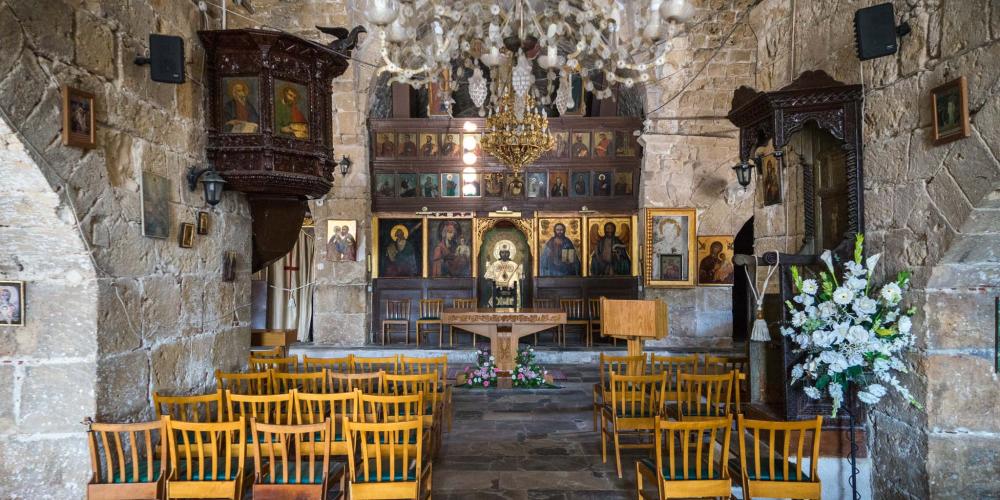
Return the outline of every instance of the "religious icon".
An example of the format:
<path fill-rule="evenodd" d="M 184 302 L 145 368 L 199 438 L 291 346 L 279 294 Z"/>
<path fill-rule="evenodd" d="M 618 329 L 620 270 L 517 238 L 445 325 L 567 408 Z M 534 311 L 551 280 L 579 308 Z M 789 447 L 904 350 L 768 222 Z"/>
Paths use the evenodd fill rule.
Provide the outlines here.
<path fill-rule="evenodd" d="M 503 189 L 504 173 L 486 173 L 484 176 L 484 188 L 485 196 L 492 197 L 501 197 L 503 193 Z"/>
<path fill-rule="evenodd" d="M 395 134 L 383 132 L 376 135 L 376 149 L 375 153 L 376 157 L 393 157 L 396 151 Z"/>
<path fill-rule="evenodd" d="M 326 258 L 331 261 L 353 261 L 357 260 L 357 242 L 356 238 L 357 230 L 357 222 L 353 220 L 329 220 L 327 223 L 327 237 L 328 235 Z"/>
<path fill-rule="evenodd" d="M 569 175 L 567 171 L 549 171 L 550 182 L 549 193 L 551 197 L 564 197 L 568 196 L 569 184 Z"/>
<path fill-rule="evenodd" d="M 420 174 L 420 193 L 423 198 L 436 198 L 440 196 L 440 179 L 438 174 Z"/>
<path fill-rule="evenodd" d="M 732 286 L 734 282 L 734 266 L 732 260 L 734 248 L 733 236 L 698 236 L 698 285 L 713 286 Z"/>
<path fill-rule="evenodd" d="M 630 171 L 616 171 L 614 177 L 614 195 L 619 196 L 627 196 L 633 194 L 633 173 Z"/>
<path fill-rule="evenodd" d="M 613 218 L 589 218 L 587 222 L 589 229 L 589 276 L 632 276 L 632 239 L 634 235 L 631 218 L 625 217 Z"/>
<path fill-rule="evenodd" d="M 549 156 L 556 158 L 565 158 L 569 156 L 569 133 L 564 131 L 560 132 L 556 132 L 553 134 L 555 138 L 556 144 L 555 148 L 549 152 Z"/>
<path fill-rule="evenodd" d="M 377 196 L 386 197 L 394 197 L 396 192 L 395 179 L 395 174 L 387 173 L 376 174 L 376 192 Z"/>
<path fill-rule="evenodd" d="M 967 79 L 963 76 L 931 90 L 933 125 L 933 141 L 937 145 L 970 136 Z"/>
<path fill-rule="evenodd" d="M 255 77 L 227 77 L 222 79 L 223 95 L 222 125 L 225 132 L 237 134 L 257 133 L 260 127 L 259 108 L 259 80 Z"/>
<path fill-rule="evenodd" d="M 450 89 L 450 71 L 446 70 L 438 81 L 433 81 L 428 83 L 428 116 L 433 117 L 445 117 L 450 116 L 451 90 Z"/>
<path fill-rule="evenodd" d="M 442 157 L 459 158 L 462 156 L 462 146 L 459 138 L 459 134 L 454 133 L 443 134 L 443 141 L 440 148 L 440 152 Z"/>
<path fill-rule="evenodd" d="M 456 173 L 443 173 L 441 176 L 441 181 L 442 197 L 458 197 L 461 195 L 460 190 L 460 174 Z"/>
<path fill-rule="evenodd" d="M 571 181 L 570 192 L 572 197 L 576 197 L 589 196 L 590 194 L 589 187 L 590 189 L 590 172 L 573 172 L 571 175 Z"/>
<path fill-rule="evenodd" d="M 524 182 L 521 174 L 509 173 L 506 178 L 506 189 L 507 197 L 514 198 L 521 198 L 524 194 Z"/>
<path fill-rule="evenodd" d="M 420 143 L 419 148 L 420 156 L 426 158 L 436 157 L 439 151 L 438 144 L 438 136 L 434 133 L 420 133 Z"/>
<path fill-rule="evenodd" d="M 525 278 L 524 267 L 521 263 L 513 260 L 517 254 L 517 248 L 512 241 L 504 239 L 495 243 L 493 247 L 493 261 L 488 264 L 483 277 L 493 284 L 489 307 L 519 307 L 523 288 L 520 283 Z"/>
<path fill-rule="evenodd" d="M 209 216 L 208 212 L 203 211 L 199 211 L 197 215 L 197 234 L 202 235 L 207 235 L 209 231 Z"/>
<path fill-rule="evenodd" d="M 582 223 L 579 218 L 552 218 L 546 217 L 538 219 L 538 243 L 540 248 L 539 259 L 539 276 L 547 277 L 581 276 Z"/>
<path fill-rule="evenodd" d="M 599 132 L 595 132 L 594 156 L 598 158 L 609 158 L 614 150 L 612 137 L 611 133 L 606 131 Z"/>
<path fill-rule="evenodd" d="M 573 142 L 571 148 L 571 153 L 573 158 L 590 158 L 590 132 L 575 132 L 573 135 Z"/>
<path fill-rule="evenodd" d="M 89 149 L 96 147 L 96 131 L 94 103 L 95 99 L 94 94 L 64 85 L 62 89 L 62 141 L 64 145 Z"/>
<path fill-rule="evenodd" d="M 180 229 L 180 237 L 179 246 L 182 248 L 192 248 L 194 239 L 195 232 L 195 228 L 194 224 L 190 223 L 182 223 Z"/>
<path fill-rule="evenodd" d="M 647 286 L 670 286 L 681 287 L 694 286 L 695 278 L 696 209 L 646 209 L 646 233 L 647 237 L 645 278 Z"/>
<path fill-rule="evenodd" d="M 418 153 L 418 149 L 414 133 L 401 133 L 399 136 L 399 142 L 398 149 L 400 157 L 416 157 Z"/>
<path fill-rule="evenodd" d="M 293 82 L 275 79 L 274 84 L 275 93 L 274 100 L 274 125 L 277 134 L 298 139 L 309 139 L 309 132 L 308 114 L 309 110 L 309 99 L 306 86 Z"/>
<path fill-rule="evenodd" d="M 417 174 L 413 173 L 400 173 L 398 176 L 398 187 L 399 197 L 403 198 L 416 197 L 418 188 L 417 183 Z"/>
<path fill-rule="evenodd" d="M 147 237 L 165 239 L 169 237 L 170 227 L 170 208 L 169 204 L 171 181 L 164 177 L 148 172 L 142 172 L 142 213 L 143 235 Z"/>
<path fill-rule="evenodd" d="M 566 110 L 565 116 L 584 116 L 586 111 L 585 92 L 585 82 L 581 75 L 577 74 L 573 74 L 570 78 L 572 103 Z"/>
<path fill-rule="evenodd" d="M 421 265 L 422 261 L 422 219 L 378 219 L 378 235 L 379 239 L 378 258 L 378 276 L 391 278 L 420 277 L 422 273 Z"/>
<path fill-rule="evenodd" d="M 611 194 L 612 172 L 597 172 L 594 177 L 593 194 L 595 196 L 608 196 Z"/>
<path fill-rule="evenodd" d="M 0 281 L 0 326 L 24 326 L 25 322 L 24 306 L 25 306 L 24 281 Z"/>
<path fill-rule="evenodd" d="M 527 196 L 530 198 L 545 197 L 547 189 L 547 176 L 545 172 L 532 172 L 527 174 Z"/>
<path fill-rule="evenodd" d="M 781 188 L 781 172 L 779 159 L 772 153 L 763 157 L 763 173 L 762 177 L 763 197 L 763 206 L 769 206 L 782 203 Z"/>
<path fill-rule="evenodd" d="M 430 277 L 434 278 L 443 277 L 472 277 L 471 256 L 471 245 L 472 223 L 471 219 L 429 219 L 428 224 L 428 251 L 430 255 Z"/>
<path fill-rule="evenodd" d="M 634 135 L 630 131 L 618 130 L 614 132 L 615 156 L 621 158 L 630 158 L 636 156 L 636 140 Z"/>
<path fill-rule="evenodd" d="M 467 172 L 462 174 L 462 197 L 481 197 L 481 187 L 480 174 L 473 172 Z"/>

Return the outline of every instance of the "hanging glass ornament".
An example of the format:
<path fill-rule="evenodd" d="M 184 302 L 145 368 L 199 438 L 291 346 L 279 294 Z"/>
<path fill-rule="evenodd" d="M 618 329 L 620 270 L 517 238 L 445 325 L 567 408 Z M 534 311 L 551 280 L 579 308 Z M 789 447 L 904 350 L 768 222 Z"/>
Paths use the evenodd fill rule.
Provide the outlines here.
<path fill-rule="evenodd" d="M 469 94 L 474 105 L 478 108 L 482 108 L 488 94 L 487 81 L 480 68 L 476 67 L 473 72 L 473 74 L 469 79 Z"/>
<path fill-rule="evenodd" d="M 523 52 L 519 54 L 517 66 L 513 69 L 512 80 L 512 85 L 516 95 L 522 98 L 531 87 L 533 82 L 532 65 Z"/>
<path fill-rule="evenodd" d="M 564 115 L 568 109 L 574 107 L 568 74 L 563 72 L 560 82 L 559 89 L 557 90 L 555 103 L 561 117 Z"/>

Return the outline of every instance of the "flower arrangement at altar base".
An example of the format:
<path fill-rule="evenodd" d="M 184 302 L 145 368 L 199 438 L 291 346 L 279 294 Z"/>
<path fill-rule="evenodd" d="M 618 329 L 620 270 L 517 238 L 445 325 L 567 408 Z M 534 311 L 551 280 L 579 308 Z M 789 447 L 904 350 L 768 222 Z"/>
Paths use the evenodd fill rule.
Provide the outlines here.
<path fill-rule="evenodd" d="M 901 271 L 896 279 L 876 289 L 870 281 L 881 254 L 863 259 L 864 235 L 858 234 L 855 240 L 853 260 L 844 263 L 840 281 L 838 281 L 831 252 L 827 250 L 820 257 L 827 269 L 819 273 L 819 280 L 803 279 L 796 267 L 790 268 L 797 295 L 785 303 L 791 315 L 790 326 L 781 327 L 781 333 L 797 344 L 796 353 L 805 353 L 804 359 L 792 367 L 792 383 L 801 382 L 808 397 L 818 400 L 827 395 L 832 399 L 834 418 L 842 405 L 847 388 L 852 384 L 858 387 L 858 399 L 868 406 L 875 405 L 891 388 L 915 407 L 922 408 L 910 392 L 897 378 L 897 374 L 908 372 L 901 356 L 915 345 L 911 319 L 916 308 L 903 309 L 901 302 L 909 283 L 910 272 Z"/>
<path fill-rule="evenodd" d="M 495 359 L 488 349 L 477 349 L 477 368 L 473 369 L 467 366 L 464 371 L 465 379 L 465 385 L 476 387 L 482 387 L 486 388 L 497 385 L 497 376 L 495 363 Z"/>
<path fill-rule="evenodd" d="M 535 352 L 532 346 L 528 346 L 524 349 L 519 351 L 515 360 L 515 369 L 512 375 L 512 382 L 514 387 L 532 388 L 536 387 L 540 387 L 546 384 L 546 371 L 542 369 L 535 361 Z"/>

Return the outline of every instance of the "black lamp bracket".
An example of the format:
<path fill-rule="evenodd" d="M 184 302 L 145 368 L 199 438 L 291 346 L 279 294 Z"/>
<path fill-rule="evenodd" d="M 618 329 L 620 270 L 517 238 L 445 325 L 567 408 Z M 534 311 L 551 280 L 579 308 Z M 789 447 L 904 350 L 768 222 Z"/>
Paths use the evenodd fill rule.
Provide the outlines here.
<path fill-rule="evenodd" d="M 205 173 L 209 171 L 215 169 L 211 166 L 207 167 L 199 168 L 196 166 L 191 166 L 187 174 L 188 187 L 190 191 L 195 191 L 197 188 L 197 183 L 201 176 Z"/>

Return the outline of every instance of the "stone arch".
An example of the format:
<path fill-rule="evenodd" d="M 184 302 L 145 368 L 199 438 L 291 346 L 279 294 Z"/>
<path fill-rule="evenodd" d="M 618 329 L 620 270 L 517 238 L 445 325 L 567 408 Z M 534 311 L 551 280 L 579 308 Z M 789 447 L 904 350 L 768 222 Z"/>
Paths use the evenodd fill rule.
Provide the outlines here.
<path fill-rule="evenodd" d="M 87 449 L 81 420 L 96 413 L 98 288 L 94 264 L 76 225 L 73 209 L 64 202 L 25 147 L 25 143 L 4 119 L 0 119 L 0 214 L 0 281 L 25 281 L 25 323 L 23 327 L 0 326 L 0 478 L 0 498 L 83 498 L 89 475 Z M 26 456 L 32 456 L 30 467 L 23 462 Z"/>

